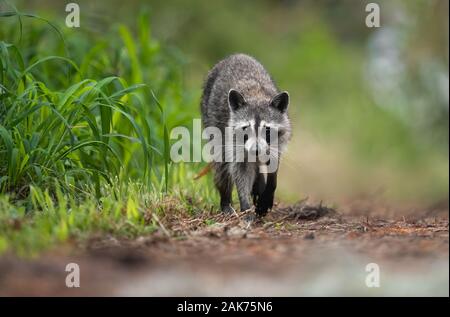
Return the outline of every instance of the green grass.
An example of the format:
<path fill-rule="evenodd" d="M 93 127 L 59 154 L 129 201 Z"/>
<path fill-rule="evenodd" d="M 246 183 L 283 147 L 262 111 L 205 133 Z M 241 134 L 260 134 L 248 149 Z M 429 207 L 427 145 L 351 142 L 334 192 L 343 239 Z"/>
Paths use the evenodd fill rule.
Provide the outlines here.
<path fill-rule="evenodd" d="M 100 200 L 87 193 L 80 202 L 73 194 L 64 194 L 59 186 L 55 185 L 53 194 L 50 190 L 32 186 L 30 190 L 31 210 L 24 201 L 12 203 L 9 196 L 0 194 L 0 254 L 6 252 L 12 252 L 20 256 L 28 257 L 36 255 L 63 242 L 72 241 L 80 244 L 92 235 L 97 233 L 113 235 L 117 237 L 130 238 L 152 233 L 160 228 L 161 220 L 165 215 L 181 213 L 187 215 L 194 215 L 209 210 L 214 210 L 213 199 L 206 187 L 199 183 L 183 182 L 180 187 L 185 190 L 175 190 L 169 196 L 165 194 L 158 188 L 150 189 L 145 185 L 135 181 L 126 183 L 101 186 L 101 196 Z M 177 168 L 172 174 L 174 180 L 193 176 L 189 173 L 185 174 Z M 191 196 L 195 192 L 197 196 Z"/>
<path fill-rule="evenodd" d="M 25 256 L 30 255 L 72 238 L 77 240 L 99 231 L 128 237 L 152 232 L 158 228 L 157 215 L 165 212 L 164 196 L 170 195 L 183 210 L 194 214 L 207 205 L 210 210 L 215 197 L 205 180 L 193 182 L 194 170 L 184 165 L 171 166 L 169 156 L 169 125 L 187 124 L 197 106 L 197 94 L 187 95 L 183 88 L 181 73 L 183 62 L 178 53 L 163 47 L 148 32 L 148 18 L 145 12 L 139 17 L 135 36 L 125 25 L 115 25 L 113 31 L 119 38 L 113 36 L 98 43 L 88 34 L 65 34 L 48 21 L 33 15 L 22 13 L 13 8 L 0 14 L 0 86 L 1 90 L 0 99 L 0 254 L 8 250 Z M 45 49 L 39 46 L 45 42 Z"/>

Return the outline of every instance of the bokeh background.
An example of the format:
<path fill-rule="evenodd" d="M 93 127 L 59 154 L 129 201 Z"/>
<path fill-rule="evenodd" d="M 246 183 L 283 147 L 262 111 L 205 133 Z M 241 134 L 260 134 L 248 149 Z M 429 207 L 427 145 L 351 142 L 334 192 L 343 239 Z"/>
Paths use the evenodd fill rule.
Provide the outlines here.
<path fill-rule="evenodd" d="M 447 0 L 307 0 L 303 1 L 173 0 L 169 1 L 105 0 L 0 0 L 0 295 L 74 295 L 73 290 L 64 286 L 66 262 L 81 263 L 83 278 L 79 294 L 154 295 L 290 295 L 448 296 L 449 84 L 449 25 Z M 290 114 L 294 128 L 292 141 L 282 163 L 276 199 L 288 208 L 278 208 L 253 226 L 218 214 L 218 198 L 210 174 L 195 182 L 194 177 L 206 163 L 172 164 L 168 155 L 170 129 L 181 125 L 191 128 L 193 118 L 200 118 L 199 105 L 203 81 L 209 69 L 219 60 L 237 51 L 253 55 L 265 65 L 282 90 L 288 90 L 291 97 Z M 298 219 L 304 205 L 290 204 L 308 196 L 313 210 L 320 200 L 338 210 L 337 214 L 317 219 Z M 365 287 L 366 263 L 381 264 L 381 289 Z M 71 1 L 80 4 L 81 28 L 67 28 L 65 5 Z M 367 28 L 365 6 L 374 1 L 381 7 L 381 28 Z"/>
<path fill-rule="evenodd" d="M 232 53 L 243 52 L 254 56 L 262 62 L 273 76 L 281 89 L 290 91 L 291 98 L 290 113 L 294 128 L 293 138 L 282 166 L 278 192 L 280 200 L 293 201 L 308 196 L 336 203 L 367 197 L 375 197 L 389 203 L 422 206 L 438 203 L 448 204 L 449 60 L 449 40 L 448 0 L 405 0 L 375 1 L 381 7 L 381 28 L 367 28 L 365 7 L 370 1 L 333 0 L 313 1 L 274 0 L 256 1 L 133 1 L 76 1 L 81 7 L 81 28 L 70 30 L 64 27 L 66 1 L 9 1 L 22 11 L 37 13 L 62 27 L 71 56 L 76 61 L 92 48 L 92 43 L 106 42 L 110 45 L 122 37 L 117 25 L 126 25 L 136 34 L 138 16 L 143 12 L 148 13 L 153 48 L 162 47 L 171 56 L 170 60 L 159 59 L 153 63 L 165 63 L 163 67 L 176 69 L 166 78 L 175 80 L 181 88 L 173 91 L 171 97 L 162 101 L 168 114 L 168 128 L 183 124 L 189 126 L 191 118 L 199 118 L 199 102 L 203 78 L 214 63 Z M 40 32 L 40 40 L 31 43 L 36 51 L 63 50 L 56 40 L 46 41 L 48 37 L 56 38 L 50 27 L 31 29 L 24 26 L 23 42 L 32 37 L 32 33 Z M 150 81 L 163 73 L 143 67 L 139 79 Z M 115 73 L 113 68 L 97 67 L 96 72 Z M 194 171 L 201 168 L 195 164 Z"/>

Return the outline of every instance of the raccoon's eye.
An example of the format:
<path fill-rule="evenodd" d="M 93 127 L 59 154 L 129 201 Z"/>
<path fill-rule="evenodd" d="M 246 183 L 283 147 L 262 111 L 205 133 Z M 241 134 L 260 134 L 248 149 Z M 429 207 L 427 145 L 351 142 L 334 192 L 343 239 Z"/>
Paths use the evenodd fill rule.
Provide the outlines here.
<path fill-rule="evenodd" d="M 249 126 L 244 126 L 240 127 L 240 129 L 241 133 L 240 133 L 243 137 L 243 141 L 245 144 L 248 140 L 249 135 L 248 134 Z"/>
<path fill-rule="evenodd" d="M 265 135 L 266 141 L 269 145 L 270 143 L 270 134 L 271 132 L 269 127 L 265 127 L 264 130 L 265 128 Z"/>

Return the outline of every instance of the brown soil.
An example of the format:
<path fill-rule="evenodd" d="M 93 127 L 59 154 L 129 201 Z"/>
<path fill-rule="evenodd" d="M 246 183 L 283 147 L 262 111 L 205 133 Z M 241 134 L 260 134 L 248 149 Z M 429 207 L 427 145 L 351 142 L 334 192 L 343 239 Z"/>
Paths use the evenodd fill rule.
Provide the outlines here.
<path fill-rule="evenodd" d="M 0 258 L 0 295 L 18 296 L 27 295 L 51 296 L 106 295 L 142 296 L 151 295 L 212 295 L 275 296 L 292 295 L 431 295 L 448 296 L 449 274 L 449 242 L 448 207 L 443 206 L 398 219 L 381 212 L 372 212 L 370 217 L 358 215 L 350 207 L 339 212 L 321 205 L 311 205 L 301 202 L 289 207 L 279 206 L 262 220 L 247 221 L 248 214 L 226 216 L 206 214 L 195 218 L 175 213 L 160 220 L 164 227 L 154 234 L 130 240 L 98 235 L 80 244 L 74 242 L 32 260 L 23 260 L 11 255 Z M 81 288 L 67 288 L 65 266 L 72 262 L 78 263 L 81 274 Z M 370 288 L 365 285 L 367 263 L 377 263 L 380 268 L 380 288 Z"/>

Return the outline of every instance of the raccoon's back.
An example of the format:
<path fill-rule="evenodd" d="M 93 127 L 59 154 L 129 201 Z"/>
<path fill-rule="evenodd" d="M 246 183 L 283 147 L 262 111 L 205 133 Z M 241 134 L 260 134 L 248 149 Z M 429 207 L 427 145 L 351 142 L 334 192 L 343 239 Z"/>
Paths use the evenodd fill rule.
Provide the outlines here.
<path fill-rule="evenodd" d="M 218 127 L 224 129 L 227 125 L 230 116 L 227 98 L 230 89 L 237 89 L 247 100 L 256 99 L 262 99 L 269 100 L 276 95 L 278 91 L 273 81 L 268 73 L 262 65 L 254 58 L 244 54 L 236 54 L 228 57 L 216 64 L 209 72 L 204 85 L 201 104 L 202 120 L 205 127 L 212 126 Z"/>

